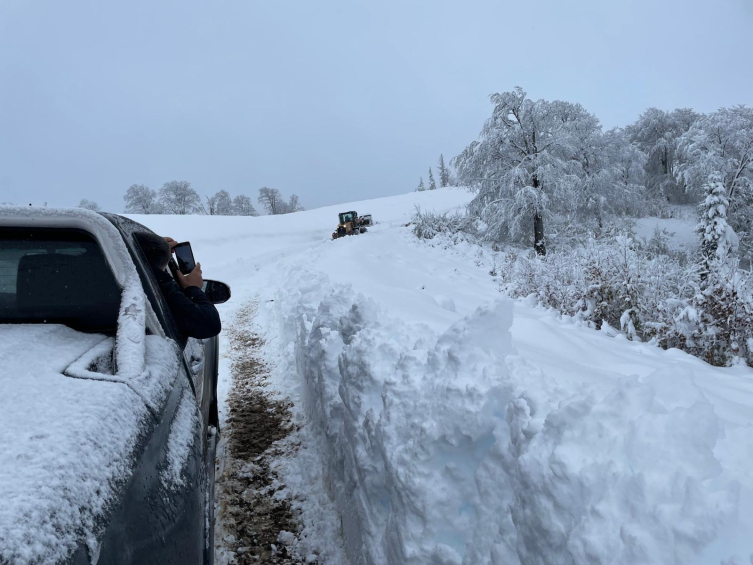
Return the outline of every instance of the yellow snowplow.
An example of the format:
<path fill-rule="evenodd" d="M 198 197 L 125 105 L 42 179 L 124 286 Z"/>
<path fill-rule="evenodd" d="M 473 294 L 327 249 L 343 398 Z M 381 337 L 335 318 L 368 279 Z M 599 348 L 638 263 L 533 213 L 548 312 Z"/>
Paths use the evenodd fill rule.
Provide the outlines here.
<path fill-rule="evenodd" d="M 364 221 L 364 218 L 358 216 L 357 211 L 350 211 L 339 214 L 339 223 L 336 229 L 332 234 L 332 238 L 335 239 L 349 235 L 356 235 L 367 231 L 366 225 L 371 225 L 371 216 L 368 214 L 368 221 Z"/>

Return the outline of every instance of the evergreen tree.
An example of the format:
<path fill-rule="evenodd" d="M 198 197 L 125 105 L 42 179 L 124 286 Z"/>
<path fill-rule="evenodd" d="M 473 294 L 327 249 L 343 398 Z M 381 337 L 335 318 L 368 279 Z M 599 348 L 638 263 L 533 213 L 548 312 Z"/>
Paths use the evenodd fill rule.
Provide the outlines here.
<path fill-rule="evenodd" d="M 417 186 L 417 191 L 424 191 L 426 190 L 423 179 L 424 178 L 420 177 L 420 181 L 418 187 Z"/>
<path fill-rule="evenodd" d="M 701 200 L 707 196 L 706 185 L 710 173 L 715 173 L 724 187 L 727 200 L 727 222 L 740 237 L 740 253 L 742 261 L 749 262 L 753 256 L 753 192 L 753 109 L 738 106 L 731 108 L 723 108 L 714 113 L 701 117 L 680 140 L 679 149 L 682 162 L 678 168 L 679 176 L 690 194 L 700 195 Z"/>
<path fill-rule="evenodd" d="M 734 230 L 727 224 L 727 211 L 730 206 L 720 174 L 711 174 L 704 186 L 706 197 L 699 207 L 700 213 L 700 221 L 697 230 L 701 238 L 701 275 L 705 280 L 709 273 L 718 269 L 721 265 L 725 264 L 730 253 L 736 250 L 739 242 Z"/>
<path fill-rule="evenodd" d="M 443 154 L 440 154 L 439 162 L 439 166 L 440 186 L 445 187 L 449 186 L 450 182 L 450 176 L 449 171 L 445 165 Z"/>
<path fill-rule="evenodd" d="M 437 187 L 433 175 L 432 169 L 430 167 L 429 172 L 429 190 L 436 190 Z"/>

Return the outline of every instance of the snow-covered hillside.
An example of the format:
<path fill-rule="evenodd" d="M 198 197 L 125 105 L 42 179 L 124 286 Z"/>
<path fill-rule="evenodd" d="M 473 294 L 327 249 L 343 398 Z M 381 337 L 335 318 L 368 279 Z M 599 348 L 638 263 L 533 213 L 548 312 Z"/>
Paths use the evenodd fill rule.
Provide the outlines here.
<path fill-rule="evenodd" d="M 442 189 L 273 217 L 133 217 L 163 235 L 191 242 L 206 277 L 227 281 L 233 287 L 234 299 L 220 308 L 225 320 L 246 301 L 259 301 L 257 320 L 266 335 L 266 356 L 273 367 L 274 391 L 293 400 L 301 449 L 278 464 L 287 486 L 279 495 L 289 497 L 301 511 L 305 529 L 298 541 L 304 551 L 318 554 L 320 563 L 561 564 L 713 564 L 753 563 L 753 370 L 745 367 L 715 368 L 677 350 L 666 351 L 577 325 L 528 302 L 504 299 L 491 275 L 490 252 L 464 243 L 448 249 L 417 240 L 406 225 L 416 205 L 445 212 L 463 206 L 472 196 L 462 189 Z M 367 234 L 331 241 L 338 211 L 370 212 L 378 223 Z"/>

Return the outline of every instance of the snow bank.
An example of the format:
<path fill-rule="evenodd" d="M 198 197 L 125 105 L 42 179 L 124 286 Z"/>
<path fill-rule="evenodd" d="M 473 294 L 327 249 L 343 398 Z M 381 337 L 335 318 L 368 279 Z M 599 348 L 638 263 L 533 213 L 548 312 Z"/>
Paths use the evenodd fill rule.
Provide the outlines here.
<path fill-rule="evenodd" d="M 504 300 L 484 305 L 439 336 L 425 327 L 392 318 L 370 300 L 309 273 L 291 277 L 290 291 L 281 290 L 276 301 L 282 333 L 295 342 L 295 370 L 304 383 L 305 410 L 327 441 L 326 474 L 342 518 L 347 551 L 352 563 L 445 563 L 545 564 L 595 563 L 638 564 L 695 563 L 707 545 L 736 519 L 738 488 L 734 481 L 720 480 L 723 469 L 713 453 L 723 430 L 711 404 L 687 375 L 659 370 L 646 378 L 622 377 L 606 396 L 570 389 L 517 355 L 511 339 L 512 302 Z"/>

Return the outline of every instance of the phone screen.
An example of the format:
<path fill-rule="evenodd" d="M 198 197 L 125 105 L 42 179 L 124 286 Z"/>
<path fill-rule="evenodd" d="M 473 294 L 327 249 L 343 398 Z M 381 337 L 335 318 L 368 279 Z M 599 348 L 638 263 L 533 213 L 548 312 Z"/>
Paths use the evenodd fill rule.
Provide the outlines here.
<path fill-rule="evenodd" d="M 174 249 L 179 269 L 184 274 L 189 274 L 196 266 L 191 247 L 190 242 L 183 242 L 176 245 Z"/>

